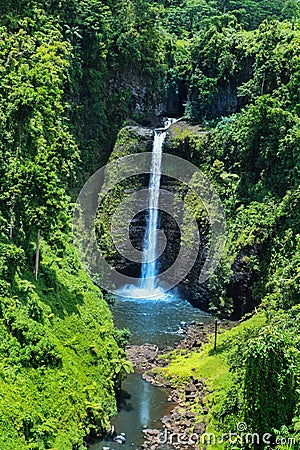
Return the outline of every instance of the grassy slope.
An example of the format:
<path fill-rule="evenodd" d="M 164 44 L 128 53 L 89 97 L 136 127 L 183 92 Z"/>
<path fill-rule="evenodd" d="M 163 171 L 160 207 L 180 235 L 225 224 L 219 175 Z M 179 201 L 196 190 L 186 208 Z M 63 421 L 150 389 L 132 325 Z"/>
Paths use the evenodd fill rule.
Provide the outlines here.
<path fill-rule="evenodd" d="M 44 242 L 42 248 L 42 261 L 39 279 L 37 283 L 29 272 L 16 277 L 15 297 L 3 300 L 3 317 L 0 323 L 1 342 L 0 347 L 0 428 L 0 450 L 45 449 L 69 450 L 75 444 L 75 448 L 81 448 L 83 437 L 93 430 L 107 427 L 109 419 L 116 411 L 114 388 L 116 383 L 115 370 L 122 363 L 123 353 L 118 347 L 111 315 L 99 289 L 95 287 L 86 274 L 80 269 L 71 245 L 66 246 L 65 253 L 59 259 Z"/>
<path fill-rule="evenodd" d="M 209 408 L 209 412 L 206 418 L 207 433 L 215 433 L 217 437 L 222 434 L 215 416 L 218 411 L 222 406 L 226 394 L 233 383 L 233 377 L 231 372 L 229 372 L 228 358 L 235 345 L 236 339 L 243 336 L 246 331 L 263 326 L 266 320 L 264 313 L 259 314 L 231 329 L 221 332 L 218 337 L 218 347 L 216 352 L 214 351 L 213 338 L 211 337 L 210 342 L 206 344 L 202 347 L 200 352 L 194 351 L 186 355 L 181 355 L 177 352 L 171 353 L 171 363 L 165 368 L 160 369 L 163 376 L 171 380 L 172 386 L 180 386 L 186 384 L 192 377 L 206 380 L 207 392 L 204 399 L 204 406 Z M 192 406 L 195 413 L 196 412 L 198 421 L 203 420 L 203 406 L 196 403 Z M 220 450 L 224 448 L 224 444 L 210 444 L 207 449 L 214 450 Z"/>

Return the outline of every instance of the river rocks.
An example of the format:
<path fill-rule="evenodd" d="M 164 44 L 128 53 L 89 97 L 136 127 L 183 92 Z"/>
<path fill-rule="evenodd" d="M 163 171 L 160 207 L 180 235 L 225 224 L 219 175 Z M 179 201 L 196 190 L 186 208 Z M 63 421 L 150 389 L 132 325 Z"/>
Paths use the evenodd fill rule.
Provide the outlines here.
<path fill-rule="evenodd" d="M 203 343 L 207 342 L 208 331 L 207 333 L 208 328 L 201 322 L 188 326 L 183 326 L 183 328 L 185 335 L 184 339 L 182 340 L 178 346 L 179 349 L 186 350 L 186 351 L 190 350 L 194 348 L 200 348 Z"/>
<path fill-rule="evenodd" d="M 150 436 L 156 436 L 160 435 L 160 431 L 156 429 L 147 429 L 143 430 L 143 433 Z"/>
<path fill-rule="evenodd" d="M 181 400 L 181 405 L 176 405 L 170 413 L 161 419 L 162 426 L 162 430 L 155 430 L 151 429 L 144 430 L 145 440 L 142 446 L 143 450 L 164 450 L 167 443 L 173 449 L 178 450 L 189 450 L 195 448 L 193 438 L 200 437 L 206 430 L 205 422 L 196 422 L 196 415 L 191 409 L 191 404 L 185 403 L 186 396 L 192 393 L 198 398 L 202 398 L 203 394 L 204 384 L 203 380 L 192 379 L 188 385 L 184 389 L 174 390 L 172 393 L 172 399 L 176 398 Z"/>
<path fill-rule="evenodd" d="M 203 435 L 201 434 L 205 433 L 206 427 L 204 423 L 202 422 L 200 423 L 196 423 L 193 428 L 193 432 L 199 435 Z"/>
<path fill-rule="evenodd" d="M 126 350 L 128 358 L 132 363 L 135 369 L 140 372 L 148 371 L 158 366 L 160 367 L 164 367 L 168 364 L 168 360 L 163 356 L 173 349 L 167 348 L 161 350 L 155 345 L 147 343 L 140 346 L 134 345 L 130 345 L 126 347 Z M 192 325 L 184 324 L 182 326 L 182 332 L 185 336 L 182 341 L 178 344 L 177 348 L 182 352 L 201 347 L 202 343 L 207 342 L 207 337 L 211 327 L 206 327 L 203 323 L 199 322 Z M 143 378 L 147 381 L 157 386 L 166 386 L 166 380 L 158 374 L 146 372 L 148 373 L 143 374 Z"/>
<path fill-rule="evenodd" d="M 160 351 L 156 346 L 149 344 L 145 344 L 141 346 L 127 346 L 127 353 L 130 360 L 133 364 L 136 370 L 141 371 L 144 379 L 154 385 L 161 387 L 170 387 L 170 382 L 163 377 L 160 372 L 150 371 L 156 367 L 163 367 L 167 366 L 169 362 L 167 358 L 167 353 L 172 349 L 168 348 Z M 208 335 L 213 329 L 213 325 L 206 326 L 201 322 L 193 322 L 192 324 L 182 323 L 182 329 L 181 331 L 185 336 L 176 347 L 182 356 L 186 351 L 186 358 L 190 350 L 199 349 L 203 343 L 207 342 Z M 180 404 L 181 392 L 173 392 L 169 398 L 169 400 Z M 195 393 L 196 388 L 189 387 L 190 391 L 186 394 L 190 399 L 195 398 L 196 394 Z"/>
<path fill-rule="evenodd" d="M 113 437 L 113 442 L 121 445 L 124 444 L 125 444 L 126 440 L 126 434 L 122 432 L 122 433 L 119 434 Z"/>
<path fill-rule="evenodd" d="M 113 442 L 120 444 L 121 444 L 125 443 L 126 439 L 122 436 L 118 436 L 112 440 L 115 441 Z"/>
<path fill-rule="evenodd" d="M 151 374 L 149 373 L 145 373 L 147 374 L 142 374 L 143 379 L 149 383 L 150 383 L 155 386 L 160 387 L 170 387 L 170 385 L 168 381 L 159 374 L 155 373 Z M 171 399 L 170 401 L 172 401 Z"/>
<path fill-rule="evenodd" d="M 187 385 L 185 390 L 187 394 L 189 394 L 193 392 L 196 392 L 197 389 L 194 383 L 192 382 Z"/>
<path fill-rule="evenodd" d="M 148 429 L 144 430 L 144 435 L 145 439 L 141 449 L 146 450 L 165 450 L 167 443 L 169 448 L 176 450 L 190 450 L 199 448 L 195 444 L 200 441 L 201 437 L 206 431 L 205 417 L 209 411 L 204 405 L 204 398 L 206 391 L 205 380 L 199 379 L 195 375 L 189 380 L 185 386 L 173 389 L 169 396 L 168 401 L 176 405 L 173 409 L 161 419 L 161 429 Z M 202 343 L 207 342 L 209 334 L 214 331 L 214 324 L 206 326 L 202 323 L 193 322 L 192 324 L 188 324 L 182 323 L 182 333 L 186 335 L 176 348 L 181 355 L 188 354 L 192 350 L 194 351 L 201 347 Z M 170 382 L 164 379 L 159 372 L 152 371 L 143 374 L 144 379 L 149 382 L 156 385 L 170 387 Z M 151 365 L 161 367 L 169 363 L 167 357 L 163 351 L 158 351 L 156 359 L 151 361 Z M 192 408 L 196 403 L 199 417 L 199 407 L 204 418 L 202 421 L 197 420 L 197 414 Z M 224 328 L 229 328 L 233 325 L 229 322 L 224 322 Z"/>
<path fill-rule="evenodd" d="M 149 370 L 156 366 L 156 359 L 159 351 L 158 346 L 146 343 L 140 346 L 133 345 L 127 346 L 126 351 L 129 359 L 132 363 L 137 371 L 142 371 Z"/>

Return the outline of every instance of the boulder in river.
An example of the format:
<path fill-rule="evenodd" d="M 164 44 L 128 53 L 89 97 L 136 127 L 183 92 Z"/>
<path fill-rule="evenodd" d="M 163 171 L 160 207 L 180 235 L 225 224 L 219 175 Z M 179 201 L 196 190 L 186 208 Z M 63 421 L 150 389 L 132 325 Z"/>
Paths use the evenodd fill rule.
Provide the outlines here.
<path fill-rule="evenodd" d="M 126 441 L 126 437 L 125 433 L 120 433 L 120 434 L 113 438 L 113 441 L 119 444 L 124 444 Z"/>

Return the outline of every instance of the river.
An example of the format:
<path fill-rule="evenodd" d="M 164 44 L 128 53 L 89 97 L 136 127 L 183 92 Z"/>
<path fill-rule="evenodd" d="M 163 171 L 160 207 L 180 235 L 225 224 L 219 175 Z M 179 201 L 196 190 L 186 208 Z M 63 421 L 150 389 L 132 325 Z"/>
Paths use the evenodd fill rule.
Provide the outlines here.
<path fill-rule="evenodd" d="M 117 297 L 115 304 L 111 307 L 115 323 L 118 328 L 128 328 L 131 332 L 131 344 L 140 345 L 146 343 L 156 344 L 161 348 L 168 346 L 174 346 L 182 337 L 182 326 L 193 321 L 211 323 L 211 316 L 191 306 L 188 301 L 181 298 L 175 294 L 165 295 L 163 300 L 135 299 Z M 162 425 L 159 420 L 169 411 L 172 406 L 167 400 L 169 393 L 167 389 L 155 387 L 143 380 L 140 374 L 135 373 L 128 376 L 123 382 L 119 405 L 119 414 L 111 421 L 117 433 L 126 433 L 126 443 L 122 445 L 114 443 L 109 436 L 92 444 L 90 448 L 94 450 L 102 450 L 106 447 L 112 450 L 122 449 L 127 450 L 140 450 L 143 439 L 143 428 L 155 428 L 162 429 Z M 166 444 L 165 449 L 169 449 Z"/>

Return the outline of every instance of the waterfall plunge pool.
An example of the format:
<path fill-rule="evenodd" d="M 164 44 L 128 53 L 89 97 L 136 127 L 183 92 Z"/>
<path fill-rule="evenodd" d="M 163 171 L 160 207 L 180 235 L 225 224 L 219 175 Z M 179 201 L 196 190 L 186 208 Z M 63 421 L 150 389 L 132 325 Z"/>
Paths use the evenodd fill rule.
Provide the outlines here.
<path fill-rule="evenodd" d="M 194 321 L 207 324 L 211 323 L 211 316 L 207 313 L 195 308 L 186 300 L 182 298 L 175 293 L 164 293 L 162 298 L 142 298 L 116 297 L 115 303 L 111 308 L 113 314 L 116 327 L 121 329 L 126 328 L 130 330 L 131 334 L 131 339 L 130 343 L 136 345 L 141 345 L 146 343 L 155 344 L 160 348 L 176 345 L 180 340 L 182 336 L 182 326 L 190 323 Z"/>

